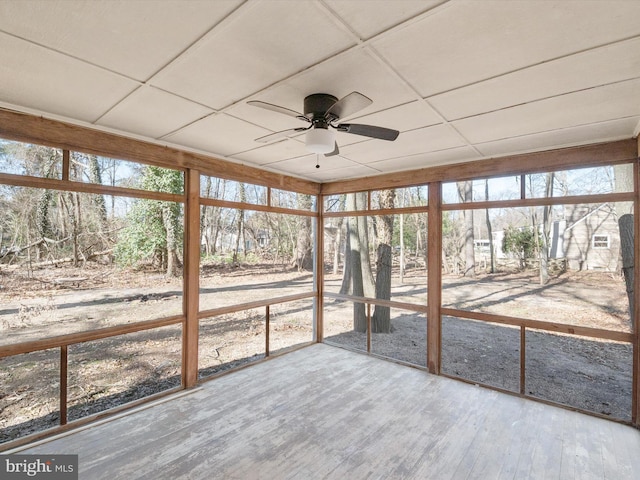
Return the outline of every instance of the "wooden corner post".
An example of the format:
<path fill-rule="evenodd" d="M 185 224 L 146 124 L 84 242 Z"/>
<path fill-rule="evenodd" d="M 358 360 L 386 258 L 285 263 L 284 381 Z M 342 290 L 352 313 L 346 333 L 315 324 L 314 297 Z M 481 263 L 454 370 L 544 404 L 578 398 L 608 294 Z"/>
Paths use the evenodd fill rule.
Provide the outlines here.
<path fill-rule="evenodd" d="M 200 176 L 197 170 L 187 169 L 185 183 L 185 207 L 184 264 L 184 282 L 183 309 L 185 316 L 183 327 L 182 366 L 182 388 L 189 388 L 197 385 L 198 375 L 198 348 L 199 326 L 198 314 L 199 310 L 199 274 L 200 252 Z"/>
<path fill-rule="evenodd" d="M 315 319 L 314 332 L 315 330 L 314 341 L 319 343 L 323 342 L 324 338 L 324 244 L 324 218 L 323 214 L 324 204 L 324 198 L 321 194 L 316 196 L 316 207 L 317 215 L 315 219 L 316 224 L 315 233 L 314 251 L 315 255 L 315 269 L 314 273 L 315 291 L 316 293 L 314 315 Z"/>
<path fill-rule="evenodd" d="M 428 223 L 428 255 L 427 304 L 428 308 L 427 321 L 427 364 L 429 372 L 435 374 L 440 374 L 441 364 L 441 298 L 442 276 L 442 215 L 441 182 L 434 182 L 429 184 Z"/>
<path fill-rule="evenodd" d="M 633 335 L 632 398 L 632 423 L 636 428 L 640 428 L 640 253 L 640 163 L 640 159 L 636 159 L 633 170 L 634 178 L 634 270 L 633 296 L 634 298 L 633 307 L 633 323 L 632 327 Z M 640 137 L 638 137 L 638 152 L 640 152 Z"/>

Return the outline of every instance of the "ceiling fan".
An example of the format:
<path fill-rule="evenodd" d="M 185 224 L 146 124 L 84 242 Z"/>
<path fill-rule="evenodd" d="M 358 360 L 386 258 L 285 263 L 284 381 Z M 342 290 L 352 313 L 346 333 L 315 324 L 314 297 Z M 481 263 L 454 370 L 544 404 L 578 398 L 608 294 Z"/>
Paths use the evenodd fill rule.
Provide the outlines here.
<path fill-rule="evenodd" d="M 372 100 L 358 92 L 353 92 L 340 99 L 330 94 L 320 93 L 307 96 L 304 100 L 304 110 L 303 114 L 287 108 L 260 101 L 249 101 L 248 104 L 290 116 L 308 123 L 305 127 L 294 128 L 274 133 L 255 139 L 255 141 L 263 143 L 286 137 L 296 132 L 307 132 L 305 141 L 307 149 L 314 153 L 330 156 L 337 155 L 339 151 L 334 130 L 383 140 L 392 141 L 398 137 L 399 131 L 382 127 L 361 124 L 337 123 L 341 118 L 347 117 L 365 108 L 371 104 Z"/>

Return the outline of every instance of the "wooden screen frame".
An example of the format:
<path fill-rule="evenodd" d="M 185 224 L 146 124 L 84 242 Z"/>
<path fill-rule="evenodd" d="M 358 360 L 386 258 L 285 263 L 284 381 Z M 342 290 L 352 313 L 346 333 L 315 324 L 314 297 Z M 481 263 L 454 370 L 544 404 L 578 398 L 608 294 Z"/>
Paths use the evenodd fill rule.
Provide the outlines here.
<path fill-rule="evenodd" d="M 70 150 L 185 171 L 185 192 L 183 196 L 72 182 L 63 172 L 62 180 L 53 180 L 0 173 L 0 183 L 19 186 L 67 190 L 174 201 L 178 198 L 185 203 L 185 303 L 184 316 L 150 321 L 144 324 L 82 333 L 63 338 L 46 339 L 19 346 L 0 347 L 0 357 L 40 349 L 48 345 L 65 348 L 68 344 L 183 322 L 184 328 L 183 388 L 197 384 L 197 329 L 199 317 L 214 312 L 198 312 L 198 240 L 196 220 L 200 205 L 212 205 L 316 217 L 317 233 L 322 232 L 324 217 L 395 213 L 428 212 L 429 232 L 429 264 L 438 265 L 441 260 L 442 233 L 441 228 L 442 211 L 459 207 L 442 204 L 441 183 L 448 181 L 456 181 L 562 170 L 582 167 L 634 163 L 635 187 L 632 194 L 607 194 L 606 199 L 634 200 L 635 210 L 635 234 L 636 242 L 635 271 L 639 271 L 640 203 L 638 154 L 639 140 L 631 139 L 510 156 L 327 183 L 323 184 L 234 163 L 211 156 L 185 151 L 155 143 L 137 140 L 94 129 L 0 108 L 0 138 L 55 147 L 63 149 L 63 166 L 68 164 Z M 429 202 L 426 207 L 341 213 L 323 212 L 323 197 L 329 195 L 413 186 L 429 185 Z M 268 202 L 266 206 L 202 198 L 198 187 L 200 174 L 266 186 Z M 429 372 L 440 374 L 441 341 L 440 336 L 442 275 L 440 270 L 432 268 L 428 280 L 429 291 L 427 313 L 429 338 L 427 363 Z M 636 302 L 634 332 L 624 338 L 633 343 L 633 367 L 632 424 L 640 427 L 640 302 Z M 271 207 L 270 188 L 275 188 L 317 196 L 316 211 L 310 212 Z M 316 270 L 315 294 L 317 305 L 315 322 L 318 328 L 316 341 L 322 341 L 323 297 L 322 270 L 319 266 Z M 464 207 L 487 208 L 491 206 L 530 206 L 549 203 L 549 199 L 522 199 L 505 202 L 477 202 Z M 322 266 L 323 235 L 317 237 L 316 264 Z M 636 274 L 634 288 L 635 296 L 640 299 L 640 280 Z M 568 199 L 553 199 L 564 203 Z M 498 317 L 492 320 L 509 321 Z M 592 202 L 598 196 L 590 196 Z M 269 304 L 261 302 L 267 309 Z"/>

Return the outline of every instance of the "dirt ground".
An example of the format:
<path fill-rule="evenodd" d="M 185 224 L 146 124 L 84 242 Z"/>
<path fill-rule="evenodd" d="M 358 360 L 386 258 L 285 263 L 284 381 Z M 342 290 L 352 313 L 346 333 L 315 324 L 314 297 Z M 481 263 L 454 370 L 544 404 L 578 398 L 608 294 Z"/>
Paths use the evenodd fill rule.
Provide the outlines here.
<path fill-rule="evenodd" d="M 623 279 L 613 274 L 600 272 L 584 272 L 566 273 L 555 278 L 542 287 L 535 272 L 481 275 L 474 279 L 450 276 L 443 277 L 443 307 L 484 312 L 581 326 L 631 332 L 627 300 Z M 600 340 L 527 329 L 525 340 L 525 393 L 530 396 L 555 402 L 627 421 L 631 419 L 632 371 L 632 344 Z M 520 389 L 520 328 L 444 316 L 442 324 L 442 373 L 518 393 Z M 426 368 L 427 334 L 425 315 L 393 308 L 391 312 L 393 332 L 389 334 L 372 334 L 371 352 Z M 366 335 L 352 331 L 353 306 L 341 300 L 327 300 L 325 304 L 325 340 L 335 344 L 366 351 Z M 411 302 L 411 293 L 426 304 L 426 276 L 415 275 L 405 279 L 405 284 L 394 283 L 392 297 L 397 300 Z M 329 287 L 338 288 L 339 278 L 327 275 Z"/>
<path fill-rule="evenodd" d="M 34 279 L 0 270 L 0 345 L 10 343 L 178 314 L 182 307 L 181 279 L 168 279 L 156 273 L 126 272 L 102 265 L 76 269 L 69 267 L 38 272 Z M 69 420 L 75 419 L 180 385 L 181 325 L 177 325 L 69 347 Z M 542 290 L 531 275 L 483 276 L 473 281 L 451 277 L 443 281 L 443 304 L 453 307 L 628 331 L 623 282 L 607 274 L 562 276 Z M 529 330 L 526 339 L 526 394 L 627 420 L 631 417 L 631 345 L 585 339 Z M 0 443 L 58 424 L 59 350 L 54 349 L 0 360 Z M 442 328 L 442 366 L 446 374 L 519 392 L 520 330 L 510 327 L 445 317 Z M 312 290 L 312 275 L 264 264 L 236 268 L 204 265 L 201 276 L 201 310 Z M 206 377 L 265 356 L 265 309 L 256 309 L 201 320 L 200 332 L 200 377 Z M 372 352 L 420 366 L 426 366 L 426 323 L 423 315 L 392 308 L 392 334 L 372 334 Z M 308 299 L 270 307 L 270 353 L 276 353 L 312 340 L 312 299 Z M 352 332 L 353 306 L 348 302 L 328 299 L 325 303 L 325 339 L 336 344 L 366 351 L 366 336 Z M 426 300 L 426 275 L 419 271 L 407 276 L 401 285 L 395 277 L 392 299 L 424 304 Z M 340 278 L 327 274 L 327 291 L 338 289 Z"/>

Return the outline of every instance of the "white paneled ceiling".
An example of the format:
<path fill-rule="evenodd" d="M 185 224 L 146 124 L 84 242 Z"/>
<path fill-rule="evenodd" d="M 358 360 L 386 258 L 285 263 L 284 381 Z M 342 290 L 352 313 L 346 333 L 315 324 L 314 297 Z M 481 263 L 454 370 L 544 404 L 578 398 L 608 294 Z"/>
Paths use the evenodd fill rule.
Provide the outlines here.
<path fill-rule="evenodd" d="M 554 148 L 636 137 L 640 128 L 640 0 L 522 0 L 518 1 L 460 0 L 0 0 L 0 107 L 33 113 L 211 155 L 228 160 L 322 182 Z M 401 131 L 395 142 L 338 132 L 339 156 L 319 157 L 306 151 L 302 132 L 265 144 L 254 140 L 270 133 L 308 125 L 295 118 L 246 104 L 253 99 L 302 112 L 304 96 L 325 92 L 340 98 L 354 91 L 367 95 L 374 103 L 339 122 L 371 124 Z"/>

